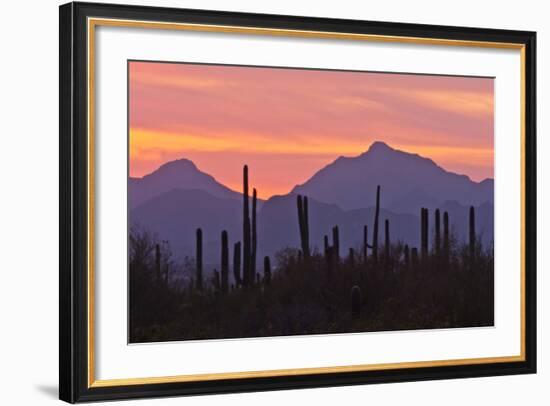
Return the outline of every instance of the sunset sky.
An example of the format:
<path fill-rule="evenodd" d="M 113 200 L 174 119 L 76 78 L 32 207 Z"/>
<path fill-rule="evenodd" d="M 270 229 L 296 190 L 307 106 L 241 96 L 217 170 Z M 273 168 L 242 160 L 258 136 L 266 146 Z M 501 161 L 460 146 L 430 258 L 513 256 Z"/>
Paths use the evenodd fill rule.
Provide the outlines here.
<path fill-rule="evenodd" d="M 383 141 L 393 147 L 428 157 L 448 170 L 466 175 L 477 181 L 493 176 L 493 79 L 356 72 L 137 62 L 129 62 L 130 176 L 140 177 L 149 173 L 165 162 L 181 158 L 190 159 L 202 170 L 234 190 L 241 190 L 242 164 L 249 164 L 251 182 L 262 198 L 289 192 L 293 186 L 307 180 L 318 170 L 340 156 L 356 156 L 367 150 L 373 141 Z"/>

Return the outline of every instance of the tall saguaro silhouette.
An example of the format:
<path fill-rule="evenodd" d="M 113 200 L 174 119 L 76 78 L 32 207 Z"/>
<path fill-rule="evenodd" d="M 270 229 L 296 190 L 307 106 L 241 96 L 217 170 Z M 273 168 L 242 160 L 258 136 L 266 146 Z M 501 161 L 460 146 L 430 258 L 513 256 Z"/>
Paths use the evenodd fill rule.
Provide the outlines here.
<path fill-rule="evenodd" d="M 255 276 L 256 272 L 256 268 L 257 246 L 257 192 L 256 188 L 253 188 L 252 209 L 252 232 L 251 230 L 252 236 L 251 248 L 250 267 L 250 273 Z"/>
<path fill-rule="evenodd" d="M 196 287 L 200 292 L 203 288 L 203 260 L 202 237 L 202 231 L 200 227 L 196 231 L 196 255 L 195 259 L 196 265 Z"/>
<path fill-rule="evenodd" d="M 243 285 L 246 286 L 253 284 L 253 280 L 254 276 L 251 272 L 250 267 L 251 241 L 250 224 L 249 201 L 248 176 L 248 166 L 244 164 L 243 171 L 243 254 L 242 258 L 243 272 Z"/>
<path fill-rule="evenodd" d="M 241 270 L 241 244 L 242 243 L 238 242 L 234 244 L 233 265 L 233 270 L 235 285 L 237 286 L 242 285 Z"/>
<path fill-rule="evenodd" d="M 305 259 L 308 259 L 310 255 L 309 242 L 309 231 L 308 208 L 308 200 L 307 196 L 297 195 L 297 206 L 299 227 L 301 244 L 301 250 L 303 255 Z"/>
<path fill-rule="evenodd" d="M 221 252 L 221 290 L 224 294 L 228 292 L 229 261 L 228 238 L 228 234 L 226 230 L 223 230 L 221 234 L 221 241 L 222 245 Z"/>
<path fill-rule="evenodd" d="M 160 246 L 159 244 L 155 244 L 155 269 L 156 279 L 157 283 L 159 283 L 161 278 L 161 261 Z"/>
<path fill-rule="evenodd" d="M 333 251 L 334 259 L 337 263 L 340 259 L 340 247 L 339 230 L 338 226 L 334 226 L 332 230 L 333 240 Z"/>
<path fill-rule="evenodd" d="M 271 282 L 271 269 L 270 258 L 269 256 L 265 256 L 264 259 L 264 282 L 266 286 L 269 286 Z"/>
<path fill-rule="evenodd" d="M 368 258 L 368 249 L 367 251 L 368 245 L 368 229 L 367 225 L 364 225 L 363 232 L 363 260 L 366 265 Z"/>
<path fill-rule="evenodd" d="M 435 248 L 434 248 L 436 256 L 440 257 L 439 256 L 441 251 L 441 244 L 440 223 L 440 210 L 436 208 L 435 213 Z"/>
<path fill-rule="evenodd" d="M 380 185 L 378 185 L 376 195 L 376 205 L 373 232 L 372 251 L 372 255 L 375 265 L 378 261 L 378 234 L 379 220 L 380 198 Z"/>
<path fill-rule="evenodd" d="M 384 261 L 386 270 L 389 270 L 391 266 L 390 264 L 391 260 L 390 248 L 391 248 L 390 238 L 389 221 L 387 218 L 385 221 L 385 234 L 384 255 Z"/>
<path fill-rule="evenodd" d="M 471 206 L 469 212 L 469 254 L 472 267 L 475 259 L 476 232 L 475 231 L 475 210 L 473 206 Z"/>
<path fill-rule="evenodd" d="M 443 215 L 443 254 L 445 265 L 449 265 L 450 253 L 449 229 L 449 216 L 447 211 L 445 211 Z"/>
<path fill-rule="evenodd" d="M 304 195 L 303 206 L 303 214 L 304 228 L 305 250 L 304 254 L 307 259 L 310 255 L 309 236 L 309 212 L 308 197 Z"/>
<path fill-rule="evenodd" d="M 421 211 L 421 254 L 422 260 L 426 260 L 428 255 L 428 230 L 429 226 L 428 213 L 428 208 L 422 208 Z"/>

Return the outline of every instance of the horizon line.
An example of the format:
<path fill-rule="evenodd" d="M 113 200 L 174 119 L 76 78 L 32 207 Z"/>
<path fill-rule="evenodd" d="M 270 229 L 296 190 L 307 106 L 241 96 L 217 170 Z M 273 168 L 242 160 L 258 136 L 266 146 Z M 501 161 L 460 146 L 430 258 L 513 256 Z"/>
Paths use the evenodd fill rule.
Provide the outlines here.
<path fill-rule="evenodd" d="M 391 145 L 384 141 L 375 140 L 371 143 L 367 149 L 355 155 L 348 155 L 350 156 L 341 155 L 336 157 L 328 164 L 318 169 L 302 183 L 292 186 L 288 192 L 283 194 L 277 193 L 272 194 L 268 197 L 260 198 L 260 200 L 267 200 L 276 196 L 283 196 L 291 194 L 295 188 L 304 184 L 311 180 L 315 174 L 333 164 L 338 160 L 342 158 L 353 159 L 359 158 L 363 155 L 368 153 L 375 144 L 382 145 L 393 151 L 419 157 L 423 159 L 429 160 L 447 173 L 459 176 L 464 176 L 470 181 L 477 184 L 480 184 L 487 181 L 494 181 L 494 177 L 487 177 L 479 181 L 473 180 L 469 175 L 448 170 L 431 158 L 415 152 L 410 152 L 406 150 L 391 146 Z M 191 162 L 198 171 L 211 177 L 219 184 L 233 192 L 242 194 L 242 191 L 236 190 L 233 188 L 218 180 L 215 176 L 208 172 L 204 171 L 192 160 L 185 157 L 165 161 L 150 172 L 140 177 L 132 176 L 128 173 L 128 179 L 142 179 L 153 174 L 166 165 L 174 162 L 183 161 Z M 247 166 L 250 168 L 249 164 L 243 162 L 242 167 Z M 259 192 L 260 188 L 256 188 Z"/>

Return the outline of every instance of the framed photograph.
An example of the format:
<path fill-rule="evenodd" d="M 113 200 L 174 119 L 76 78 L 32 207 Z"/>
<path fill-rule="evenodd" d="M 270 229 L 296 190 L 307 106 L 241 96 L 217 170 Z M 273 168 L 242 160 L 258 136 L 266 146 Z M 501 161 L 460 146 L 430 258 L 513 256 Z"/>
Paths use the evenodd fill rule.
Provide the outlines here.
<path fill-rule="evenodd" d="M 69 2 L 60 7 L 60 399 L 70 402 L 298 388 L 528 373 L 536 372 L 536 297 L 535 32 L 531 32 Z"/>

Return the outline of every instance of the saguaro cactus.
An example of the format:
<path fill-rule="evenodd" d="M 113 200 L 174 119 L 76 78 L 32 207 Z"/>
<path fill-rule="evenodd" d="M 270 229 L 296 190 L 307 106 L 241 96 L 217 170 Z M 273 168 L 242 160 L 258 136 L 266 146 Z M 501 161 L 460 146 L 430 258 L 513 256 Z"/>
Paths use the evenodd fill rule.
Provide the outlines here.
<path fill-rule="evenodd" d="M 472 266 L 475 258 L 476 233 L 475 228 L 475 210 L 473 206 L 471 206 L 469 212 L 469 250 L 470 260 L 472 264 Z"/>
<path fill-rule="evenodd" d="M 391 271 L 392 269 L 391 248 L 390 235 L 389 224 L 389 220 L 385 218 L 385 232 L 384 253 L 384 267 L 386 272 Z"/>
<path fill-rule="evenodd" d="M 355 266 L 355 254 L 354 249 L 350 247 L 349 249 L 349 253 L 348 257 L 349 263 L 352 268 Z"/>
<path fill-rule="evenodd" d="M 254 276 L 250 270 L 250 260 L 251 248 L 250 239 L 251 239 L 250 230 L 249 197 L 248 182 L 248 166 L 244 164 L 243 171 L 243 253 L 242 257 L 243 273 L 243 285 L 247 286 L 255 281 L 253 280 Z"/>
<path fill-rule="evenodd" d="M 269 286 L 271 282 L 271 269 L 270 258 L 269 256 L 265 256 L 264 259 L 264 282 L 266 286 Z"/>
<path fill-rule="evenodd" d="M 443 255 L 445 264 L 448 265 L 450 256 L 450 251 L 449 230 L 449 216 L 447 212 L 445 211 L 443 215 Z"/>
<path fill-rule="evenodd" d="M 351 309 L 352 319 L 356 319 L 360 318 L 361 314 L 361 303 L 362 299 L 361 294 L 361 290 L 359 286 L 355 285 L 351 288 Z"/>
<path fill-rule="evenodd" d="M 252 238 L 251 249 L 250 268 L 250 272 L 255 275 L 256 269 L 257 245 L 257 192 L 256 188 L 253 188 L 252 209 Z"/>
<path fill-rule="evenodd" d="M 309 210 L 308 197 L 304 195 L 303 206 L 303 210 L 304 232 L 304 241 L 305 239 L 304 247 L 305 249 L 304 254 L 306 258 L 309 258 L 310 254 L 309 239 Z"/>
<path fill-rule="evenodd" d="M 155 270 L 156 278 L 157 282 L 160 282 L 161 278 L 161 261 L 160 246 L 159 244 L 155 244 Z"/>
<path fill-rule="evenodd" d="M 417 268 L 419 260 L 418 253 L 418 249 L 415 247 L 414 246 L 411 250 L 411 260 L 413 268 Z"/>
<path fill-rule="evenodd" d="M 164 282 L 165 286 L 168 286 L 169 279 L 170 273 L 170 265 L 167 261 L 164 265 Z"/>
<path fill-rule="evenodd" d="M 435 213 L 435 248 L 434 246 L 436 256 L 440 257 L 439 256 L 441 252 L 441 244 L 440 223 L 440 210 L 436 208 Z"/>
<path fill-rule="evenodd" d="M 296 199 L 297 204 L 298 222 L 299 227 L 300 243 L 301 250 L 303 253 L 304 243 L 304 224 L 303 217 L 304 213 L 303 208 L 303 199 L 301 195 L 298 195 Z"/>
<path fill-rule="evenodd" d="M 196 255 L 195 259 L 196 265 L 196 288 L 202 292 L 203 286 L 203 260 L 202 237 L 202 231 L 199 227 L 196 231 Z"/>
<path fill-rule="evenodd" d="M 372 255 L 375 265 L 378 261 L 378 233 L 379 217 L 380 195 L 380 185 L 378 185 L 376 195 L 376 203 L 373 234 L 372 247 Z"/>
<path fill-rule="evenodd" d="M 303 256 L 306 260 L 310 255 L 309 244 L 309 232 L 308 209 L 308 200 L 307 196 L 302 197 L 301 195 L 297 195 L 297 205 L 299 226 L 301 245 L 301 249 Z"/>
<path fill-rule="evenodd" d="M 238 242 L 234 244 L 233 265 L 233 272 L 235 284 L 237 286 L 242 285 L 241 272 L 241 244 L 242 243 Z"/>
<path fill-rule="evenodd" d="M 220 281 L 220 274 L 217 269 L 214 269 L 213 274 L 213 284 L 215 293 L 218 294 L 220 291 L 221 286 Z"/>
<path fill-rule="evenodd" d="M 410 266 L 410 261 L 409 246 L 406 244 L 404 247 L 404 264 L 406 269 L 408 269 Z"/>
<path fill-rule="evenodd" d="M 228 243 L 228 234 L 226 230 L 223 230 L 221 234 L 221 242 L 222 246 L 221 251 L 221 290 L 224 294 L 228 292 L 229 258 Z"/>
<path fill-rule="evenodd" d="M 329 246 L 326 252 L 325 258 L 327 273 L 329 276 L 333 274 L 335 262 L 334 248 L 333 246 Z"/>
<path fill-rule="evenodd" d="M 339 251 L 340 246 L 339 235 L 339 231 L 338 226 L 334 226 L 332 229 L 333 243 L 333 253 L 334 259 L 337 263 L 340 259 L 340 249 Z"/>
<path fill-rule="evenodd" d="M 429 225 L 428 218 L 428 208 L 422 208 L 421 211 L 421 254 L 423 260 L 427 259 L 428 253 L 428 229 Z"/>
<path fill-rule="evenodd" d="M 327 253 L 327 252 L 329 248 L 329 240 L 327 235 L 324 235 L 324 252 L 326 257 Z"/>
<path fill-rule="evenodd" d="M 366 265 L 368 258 L 368 249 L 367 251 L 368 245 L 368 229 L 367 225 L 364 225 L 363 230 L 363 260 Z"/>
<path fill-rule="evenodd" d="M 388 263 L 391 255 L 390 252 L 391 245 L 390 240 L 389 221 L 387 218 L 385 221 L 385 243 L 384 247 L 386 263 L 387 261 Z"/>

